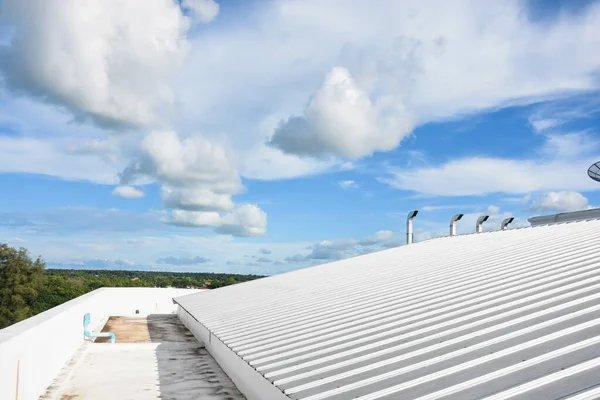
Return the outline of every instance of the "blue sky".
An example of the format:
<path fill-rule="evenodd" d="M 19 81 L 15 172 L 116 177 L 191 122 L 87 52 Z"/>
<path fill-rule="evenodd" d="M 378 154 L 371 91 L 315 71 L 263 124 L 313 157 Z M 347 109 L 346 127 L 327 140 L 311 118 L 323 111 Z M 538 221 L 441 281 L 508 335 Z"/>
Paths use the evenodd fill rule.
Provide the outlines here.
<path fill-rule="evenodd" d="M 211 0 L 81 1 L 3 0 L 0 5 L 0 240 L 45 258 L 49 267 L 203 271 L 274 274 L 403 244 L 406 212 L 421 209 L 415 223 L 416 241 L 447 234 L 450 216 L 465 213 L 457 232 L 472 233 L 477 216 L 489 214 L 486 230 L 498 229 L 501 219 L 514 215 L 514 226 L 528 226 L 528 217 L 600 206 L 599 185 L 586 176 L 587 167 L 600 158 L 598 129 L 600 118 L 600 1 L 439 2 L 435 1 L 215 1 Z"/>

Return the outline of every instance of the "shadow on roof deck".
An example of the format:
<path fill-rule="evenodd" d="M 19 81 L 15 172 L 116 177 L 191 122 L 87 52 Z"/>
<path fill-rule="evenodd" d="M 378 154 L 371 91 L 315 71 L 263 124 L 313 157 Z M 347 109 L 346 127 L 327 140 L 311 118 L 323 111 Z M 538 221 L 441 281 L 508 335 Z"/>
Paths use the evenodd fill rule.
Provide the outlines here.
<path fill-rule="evenodd" d="M 106 342 L 106 338 L 98 338 L 95 343 L 89 343 L 73 371 L 59 389 L 59 399 L 103 399 L 109 398 L 128 399 L 223 399 L 235 400 L 244 398 L 229 378 L 205 349 L 181 323 L 176 315 L 150 315 L 146 317 L 111 317 L 102 331 L 112 331 L 117 337 L 117 344 L 101 343 Z"/>

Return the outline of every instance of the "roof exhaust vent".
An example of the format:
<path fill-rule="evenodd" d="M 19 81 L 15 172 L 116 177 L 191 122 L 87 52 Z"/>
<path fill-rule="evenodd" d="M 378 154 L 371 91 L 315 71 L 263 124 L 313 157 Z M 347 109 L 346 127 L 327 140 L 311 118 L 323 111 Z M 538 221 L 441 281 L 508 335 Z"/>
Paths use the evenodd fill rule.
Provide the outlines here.
<path fill-rule="evenodd" d="M 513 222 L 514 218 L 515 217 L 508 217 L 503 220 L 501 224 L 501 230 L 506 230 L 508 225 Z"/>
<path fill-rule="evenodd" d="M 476 223 L 476 233 L 481 233 L 482 231 L 482 224 L 488 220 L 489 216 L 490 215 L 484 215 L 479 217 Z"/>
<path fill-rule="evenodd" d="M 450 236 L 452 236 L 456 235 L 456 222 L 460 220 L 463 216 L 465 214 L 457 214 L 453 216 L 450 222 Z"/>
<path fill-rule="evenodd" d="M 407 235 L 406 239 L 406 243 L 408 244 L 412 244 L 413 242 L 413 238 L 412 219 L 418 214 L 418 210 L 413 210 L 408 213 L 407 218 L 407 222 L 406 235 Z"/>

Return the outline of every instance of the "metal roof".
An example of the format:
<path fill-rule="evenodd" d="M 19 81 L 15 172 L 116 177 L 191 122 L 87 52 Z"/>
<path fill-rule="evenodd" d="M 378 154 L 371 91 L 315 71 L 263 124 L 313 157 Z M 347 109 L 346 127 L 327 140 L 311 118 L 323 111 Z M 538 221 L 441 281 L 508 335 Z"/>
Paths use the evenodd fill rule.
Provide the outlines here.
<path fill-rule="evenodd" d="M 439 238 L 228 287 L 206 293 L 176 298 L 177 302 L 240 357 L 292 399 L 478 399 L 482 398 L 577 399 L 600 398 L 600 220 L 588 220 L 485 233 Z"/>

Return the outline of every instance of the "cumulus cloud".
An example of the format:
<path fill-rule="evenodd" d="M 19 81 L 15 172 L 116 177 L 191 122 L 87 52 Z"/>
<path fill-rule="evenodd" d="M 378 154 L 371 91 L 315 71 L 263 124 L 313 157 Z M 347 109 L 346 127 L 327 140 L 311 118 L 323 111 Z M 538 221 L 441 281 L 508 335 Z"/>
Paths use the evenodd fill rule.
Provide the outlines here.
<path fill-rule="evenodd" d="M 192 184 L 201 185 L 223 193 L 237 193 L 241 188 L 241 182 L 234 163 L 224 146 L 199 135 L 181 138 L 175 131 L 153 131 L 144 137 L 140 146 L 140 159 L 133 162 L 124 170 L 121 176 L 123 183 L 128 183 L 140 176 L 149 176 L 155 178 L 172 186 L 188 186 Z"/>
<path fill-rule="evenodd" d="M 213 0 L 182 0 L 182 5 L 187 8 L 191 10 L 196 20 L 203 23 L 208 23 L 215 19 L 219 12 L 219 5 Z"/>
<path fill-rule="evenodd" d="M 167 208 L 177 208 L 192 211 L 227 211 L 232 209 L 234 205 L 230 194 L 224 194 L 216 193 L 207 187 L 201 187 L 181 188 L 164 185 L 161 190 L 161 195 L 163 203 Z"/>
<path fill-rule="evenodd" d="M 303 111 L 294 113 L 275 129 L 271 144 L 287 152 L 307 156 L 319 156 L 330 152 L 354 159 L 394 147 L 412 131 L 412 126 L 513 104 L 527 104 L 569 93 L 598 88 L 598 82 L 595 75 L 600 64 L 593 33 L 600 22 L 600 5 L 593 4 L 576 14 L 563 13 L 560 18 L 540 24 L 529 17 L 525 2 L 515 1 L 500 2 L 491 5 L 468 1 L 453 2 L 442 6 L 433 1 L 405 2 L 384 1 L 376 7 L 366 7 L 364 3 L 318 2 L 308 1 L 301 4 L 274 3 L 274 29 L 285 27 L 289 45 L 306 45 L 296 34 L 311 32 L 305 40 L 320 43 L 319 47 L 305 51 L 303 61 L 311 57 L 317 60 L 325 59 L 337 66 L 329 70 L 320 88 L 309 96 Z M 555 125 L 557 121 L 533 121 L 536 128 L 545 129 Z M 363 24 L 365 20 L 378 22 L 376 27 L 371 24 Z M 327 59 L 325 51 L 339 56 Z M 596 55 L 588 58 L 589 51 Z M 328 23 L 335 18 L 337 24 Z"/>
<path fill-rule="evenodd" d="M 219 225 L 215 227 L 215 231 L 222 234 L 229 234 L 235 236 L 263 236 L 266 234 L 267 220 L 267 214 L 255 205 L 243 205 L 228 213 L 223 216 Z"/>
<path fill-rule="evenodd" d="M 377 151 L 392 150 L 413 128 L 413 119 L 393 97 L 384 97 L 373 104 L 368 95 L 355 83 L 348 70 L 342 67 L 336 67 L 326 77 L 321 87 L 311 99 L 306 107 L 302 116 L 292 117 L 280 124 L 271 139 L 270 144 L 288 153 L 319 157 L 328 154 L 338 155 L 354 159 L 363 157 Z"/>
<path fill-rule="evenodd" d="M 1 20 L 14 28 L 8 40 L 1 39 L 0 70 L 8 88 L 68 107 L 79 120 L 88 116 L 99 122 L 173 127 L 179 134 L 156 130 L 143 140 L 140 155 L 122 172 L 121 185 L 138 185 L 137 179 L 150 178 L 160 185 L 165 206 L 172 209 L 171 221 L 232 231 L 237 215 L 233 197 L 244 190 L 240 178 L 279 179 L 318 173 L 341 165 L 339 158 L 359 158 L 396 147 L 411 131 L 413 126 L 513 104 L 523 104 L 598 87 L 597 73 L 600 62 L 596 34 L 600 19 L 600 5 L 592 4 L 580 11 L 538 24 L 529 19 L 522 1 L 484 3 L 464 0 L 450 3 L 383 0 L 375 8 L 368 2 L 347 0 L 289 2 L 269 1 L 253 9 L 253 14 L 224 30 L 207 28 L 188 36 L 191 20 L 209 21 L 219 12 L 211 0 L 88 1 L 56 0 L 28 2 L 9 0 L 2 3 Z M 540 190 L 586 190 L 593 183 L 579 173 L 591 156 L 570 151 L 563 141 L 559 158 L 540 154 L 518 160 L 489 157 L 470 157 L 412 170 L 394 170 L 388 180 L 394 186 L 428 194 L 458 195 L 500 192 L 522 194 Z M 65 149 L 64 143 L 50 145 L 51 153 L 44 154 L 46 142 L 36 138 L 3 138 L 0 144 L 0 171 L 41 173 L 113 184 L 116 168 L 105 161 L 84 161 L 104 144 L 84 145 L 62 160 L 55 148 Z M 207 135 L 190 135 L 199 128 L 204 132 L 224 132 L 225 141 L 216 141 Z M 258 125 L 267 119 L 274 121 L 267 134 Z M 171 111 L 177 103 L 177 118 L 162 118 Z M 319 157 L 318 162 L 304 157 Z"/>
<path fill-rule="evenodd" d="M 256 260 L 256 261 L 260 263 L 270 263 L 274 261 L 266 257 L 261 257 Z"/>
<path fill-rule="evenodd" d="M 140 198 L 144 197 L 144 192 L 131 186 L 117 186 L 112 192 L 113 195 L 125 198 Z"/>
<path fill-rule="evenodd" d="M 171 0 L 95 0 L 82 2 L 73 0 L 34 0 L 30 1 L 8 0 L 3 3 L 0 17 L 14 29 L 11 45 L 3 47 L 0 68 L 8 87 L 19 93 L 26 93 L 68 107 L 78 116 L 89 117 L 101 123 L 146 124 L 155 121 L 159 112 L 173 104 L 174 96 L 170 83 L 189 49 L 189 43 L 184 37 L 191 24 L 177 3 Z M 200 11 L 204 2 L 196 0 L 188 2 Z"/>
<path fill-rule="evenodd" d="M 261 254 L 268 255 L 272 253 L 272 251 L 268 249 L 264 248 L 262 248 L 259 250 Z"/>
<path fill-rule="evenodd" d="M 164 264 L 180 266 L 200 264 L 206 263 L 210 261 L 209 259 L 198 256 L 192 257 L 181 257 L 169 256 L 165 257 L 159 258 L 155 261 L 159 264 Z"/>
<path fill-rule="evenodd" d="M 556 192 L 548 192 L 533 201 L 529 210 L 533 212 L 568 212 L 581 210 L 589 208 L 589 202 L 587 198 L 580 193 L 573 191 L 560 191 Z"/>
<path fill-rule="evenodd" d="M 231 197 L 243 191 L 243 187 L 234 161 L 224 146 L 198 135 L 181 139 L 174 131 L 153 131 L 145 137 L 141 144 L 140 157 L 126 168 L 121 175 L 121 181 L 125 184 L 135 181 L 141 177 L 150 177 L 162 184 L 162 199 L 165 206 L 172 209 L 169 215 L 161 220 L 166 223 L 179 226 L 198 227 L 213 227 L 215 232 L 237 236 L 263 236 L 266 232 L 267 215 L 255 205 L 243 205 L 236 208 Z M 229 212 L 220 214 L 223 210 Z"/>
<path fill-rule="evenodd" d="M 178 226 L 197 227 L 212 227 L 217 233 L 243 237 L 252 236 L 262 236 L 266 234 L 267 218 L 267 214 L 255 205 L 243 205 L 230 212 L 222 215 L 217 212 L 200 212 L 181 210 L 172 210 L 170 214 L 162 220 L 165 223 Z"/>

